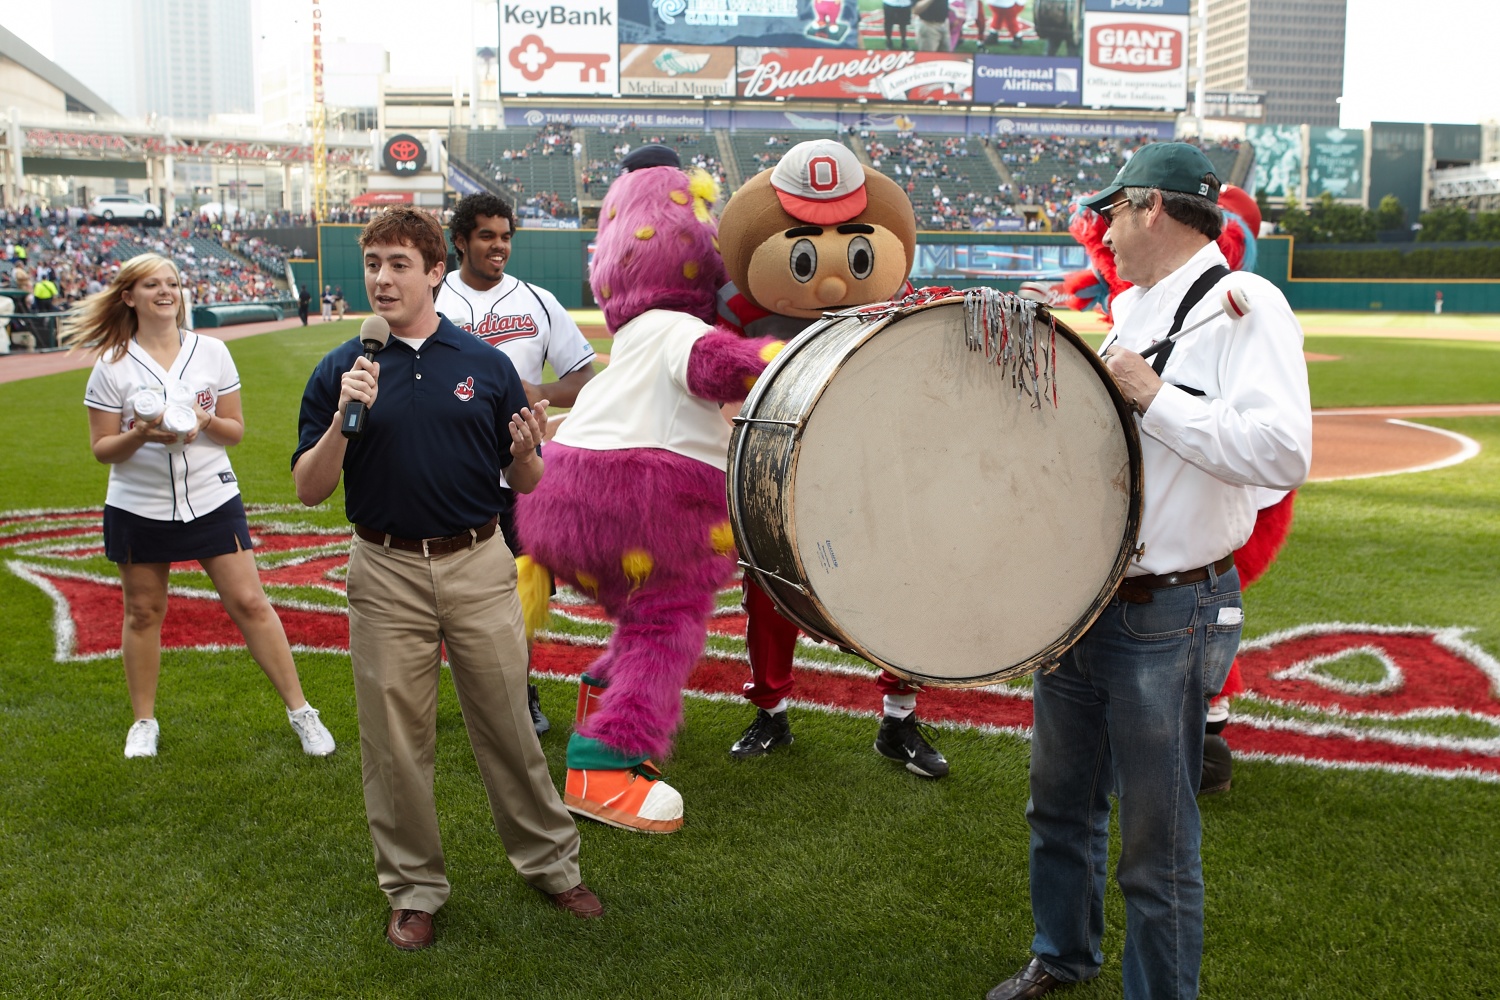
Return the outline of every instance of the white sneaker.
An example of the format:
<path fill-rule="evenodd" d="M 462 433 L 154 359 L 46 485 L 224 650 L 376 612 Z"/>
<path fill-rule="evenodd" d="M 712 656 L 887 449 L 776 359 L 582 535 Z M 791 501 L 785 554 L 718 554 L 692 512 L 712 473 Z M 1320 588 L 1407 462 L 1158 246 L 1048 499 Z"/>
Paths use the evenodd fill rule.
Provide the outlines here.
<path fill-rule="evenodd" d="M 128 731 L 124 752 L 125 758 L 153 757 L 157 755 L 157 746 L 159 727 L 157 720 L 152 718 L 136 721 Z"/>
<path fill-rule="evenodd" d="M 321 757 L 331 755 L 336 749 L 335 741 L 328 729 L 321 723 L 318 710 L 308 705 L 294 712 L 288 710 L 287 715 L 290 725 L 300 738 L 303 750 L 307 755 Z"/>

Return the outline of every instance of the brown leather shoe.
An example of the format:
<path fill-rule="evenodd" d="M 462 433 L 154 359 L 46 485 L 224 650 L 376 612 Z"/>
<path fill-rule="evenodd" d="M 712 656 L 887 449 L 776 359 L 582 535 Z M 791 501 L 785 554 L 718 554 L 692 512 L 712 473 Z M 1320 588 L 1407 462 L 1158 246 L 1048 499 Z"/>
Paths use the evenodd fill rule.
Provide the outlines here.
<path fill-rule="evenodd" d="M 387 928 L 386 935 L 391 944 L 400 950 L 413 951 L 424 949 L 434 944 L 434 934 L 433 915 L 424 911 L 409 909 L 397 909 L 392 911 Z"/>
<path fill-rule="evenodd" d="M 560 893 L 547 894 L 555 905 L 583 919 L 602 917 L 604 910 L 603 905 L 595 894 L 581 883 L 573 888 Z"/>
<path fill-rule="evenodd" d="M 1053 976 L 1042 964 L 1039 959 L 1033 957 L 1026 965 L 1014 975 L 995 987 L 986 994 L 986 1000 L 1034 1000 L 1070 983 Z"/>

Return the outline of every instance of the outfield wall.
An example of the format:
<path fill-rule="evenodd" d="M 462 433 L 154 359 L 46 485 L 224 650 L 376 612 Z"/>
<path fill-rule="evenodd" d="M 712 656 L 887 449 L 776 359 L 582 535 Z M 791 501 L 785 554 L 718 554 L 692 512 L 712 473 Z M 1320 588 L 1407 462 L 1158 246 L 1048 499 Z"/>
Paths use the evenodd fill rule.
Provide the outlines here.
<path fill-rule="evenodd" d="M 1445 313 L 1500 313 L 1500 280 L 1292 279 L 1293 240 L 1287 236 L 1273 236 L 1259 239 L 1256 272 L 1279 285 L 1295 310 L 1432 312 L 1437 291 L 1442 291 Z M 959 289 L 983 285 L 1013 291 L 1036 271 L 1046 281 L 1085 266 L 1081 249 L 1068 234 L 1013 233 L 925 232 L 918 235 L 918 257 L 913 279 L 917 285 L 950 285 Z M 594 305 L 587 283 L 587 247 L 597 234 L 594 230 L 521 230 L 516 235 L 507 272 L 551 290 L 565 308 L 588 308 Z M 317 289 L 329 284 L 343 289 L 352 312 L 368 312 L 357 236 L 361 226 L 350 224 L 327 224 L 318 227 Z M 303 263 L 298 263 L 297 277 L 303 281 Z M 932 276 L 957 273 L 965 277 Z"/>
<path fill-rule="evenodd" d="M 1453 313 L 1500 313 L 1500 281 L 1479 279 L 1306 279 L 1291 277 L 1294 241 L 1290 236 L 1270 236 L 1259 239 L 1256 272 L 1276 283 L 1283 291 L 1294 309 L 1325 311 L 1366 311 L 1433 312 L 1437 292 L 1442 291 L 1444 312 Z"/>

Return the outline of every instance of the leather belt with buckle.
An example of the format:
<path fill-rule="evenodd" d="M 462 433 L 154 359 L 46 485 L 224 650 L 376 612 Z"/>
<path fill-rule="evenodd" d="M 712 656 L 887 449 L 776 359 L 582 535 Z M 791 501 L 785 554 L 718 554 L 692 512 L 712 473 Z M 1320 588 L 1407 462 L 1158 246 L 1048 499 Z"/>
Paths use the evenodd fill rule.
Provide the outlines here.
<path fill-rule="evenodd" d="M 1197 583 L 1209 578 L 1209 567 L 1200 567 L 1170 574 L 1148 575 L 1129 577 L 1122 581 L 1117 592 L 1118 599 L 1130 603 L 1152 603 L 1152 591 Z M 1234 566 L 1232 553 L 1212 564 L 1212 570 L 1215 576 L 1221 576 Z"/>
<path fill-rule="evenodd" d="M 402 538 L 355 524 L 355 534 L 368 542 L 404 551 L 419 553 L 427 557 L 439 556 L 470 548 L 494 535 L 497 525 L 497 517 L 492 517 L 487 523 L 476 529 L 448 536 L 419 539 Z"/>

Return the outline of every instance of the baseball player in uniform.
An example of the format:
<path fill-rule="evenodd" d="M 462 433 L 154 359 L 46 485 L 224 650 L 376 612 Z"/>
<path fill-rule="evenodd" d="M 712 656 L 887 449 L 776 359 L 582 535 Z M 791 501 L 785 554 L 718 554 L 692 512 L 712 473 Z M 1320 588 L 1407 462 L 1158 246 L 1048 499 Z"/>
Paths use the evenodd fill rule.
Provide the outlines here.
<path fill-rule="evenodd" d="M 449 228 L 460 262 L 458 270 L 448 272 L 438 290 L 436 309 L 454 324 L 506 353 L 519 374 L 530 405 L 546 398 L 554 410 L 572 407 L 579 391 L 593 376 L 594 351 L 576 324 L 550 292 L 505 273 L 516 225 L 513 209 L 506 201 L 489 193 L 465 196 L 456 207 Z M 506 543 L 516 557 L 528 648 L 536 630 L 545 622 L 552 585 L 551 574 L 528 557 L 515 531 L 513 497 L 506 487 L 506 504 L 499 516 Z M 536 685 L 528 685 L 528 697 L 533 720 L 539 735 L 551 727 L 541 710 Z M 542 385 L 544 363 L 550 363 L 558 380 Z"/>

